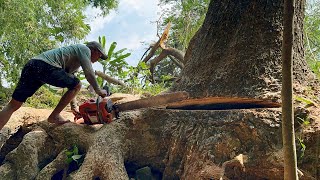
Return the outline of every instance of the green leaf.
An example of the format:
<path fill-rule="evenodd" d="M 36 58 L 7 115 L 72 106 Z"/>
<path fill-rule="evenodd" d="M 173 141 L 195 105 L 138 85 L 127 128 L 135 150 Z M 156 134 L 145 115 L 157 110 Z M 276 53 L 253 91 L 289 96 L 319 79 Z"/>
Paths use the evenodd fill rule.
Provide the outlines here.
<path fill-rule="evenodd" d="M 112 55 L 115 48 L 116 48 L 117 44 L 116 42 L 112 42 L 112 44 L 111 44 L 108 52 L 108 56 L 110 59 Z"/>
<path fill-rule="evenodd" d="M 298 101 L 302 102 L 308 105 L 315 105 L 315 103 L 311 100 L 298 96 L 294 96 L 294 98 Z"/>
<path fill-rule="evenodd" d="M 119 55 L 117 54 L 122 54 L 123 52 L 127 50 L 127 48 L 122 48 L 124 49 L 121 49 L 114 53 L 116 57 L 117 56 Z"/>
<path fill-rule="evenodd" d="M 300 144 L 303 150 L 307 149 L 306 148 L 306 145 L 301 142 Z"/>
<path fill-rule="evenodd" d="M 64 40 L 64 37 L 61 35 L 57 35 L 55 38 L 61 42 L 65 41 Z"/>
<path fill-rule="evenodd" d="M 125 54 L 120 56 L 116 59 L 124 59 L 130 56 L 131 54 L 132 53 L 127 53 Z"/>
<path fill-rule="evenodd" d="M 78 155 L 79 153 L 78 148 L 75 144 L 73 147 L 73 153 L 74 155 Z"/>
<path fill-rule="evenodd" d="M 75 162 L 76 161 L 82 157 L 82 155 L 73 155 L 72 158 Z"/>
<path fill-rule="evenodd" d="M 108 63 L 105 61 L 98 61 L 104 66 L 106 66 Z"/>
<path fill-rule="evenodd" d="M 67 158 L 66 163 L 69 164 L 74 160 L 71 158 Z"/>
<path fill-rule="evenodd" d="M 103 35 L 102 40 L 101 44 L 102 42 L 102 47 L 105 48 L 106 42 L 106 37 L 104 36 Z"/>
<path fill-rule="evenodd" d="M 304 123 L 302 124 L 306 125 L 310 125 L 310 121 L 306 120 L 302 122 Z"/>
<path fill-rule="evenodd" d="M 66 153 L 67 157 L 71 157 L 73 154 L 74 153 L 70 151 L 66 151 Z"/>

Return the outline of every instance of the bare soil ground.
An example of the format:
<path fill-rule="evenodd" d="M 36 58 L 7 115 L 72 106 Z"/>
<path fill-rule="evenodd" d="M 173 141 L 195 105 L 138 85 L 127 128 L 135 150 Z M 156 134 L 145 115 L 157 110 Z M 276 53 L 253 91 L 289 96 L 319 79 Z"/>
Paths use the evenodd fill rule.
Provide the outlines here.
<path fill-rule="evenodd" d="M 6 124 L 4 129 L 2 130 L 6 131 L 10 130 L 10 132 L 13 132 L 22 125 L 25 124 L 32 124 L 41 121 L 46 121 L 46 120 L 51 113 L 53 109 L 39 109 L 28 107 L 21 107 L 20 109 L 15 112 L 14 113 L 7 124 Z M 141 97 L 137 95 L 124 94 L 120 93 L 115 93 L 110 96 L 113 102 L 122 103 L 139 99 Z M 64 118 L 69 120 L 73 123 L 74 115 L 71 113 L 69 105 L 61 114 Z M 80 96 L 76 99 L 78 99 L 78 104 L 80 104 L 84 102 L 90 98 L 84 96 Z"/>
<path fill-rule="evenodd" d="M 22 107 L 14 113 L 9 121 L 6 125 L 11 131 L 20 126 L 24 124 L 30 124 L 35 123 L 41 121 L 46 121 L 46 120 L 51 113 L 53 111 L 50 109 L 37 109 L 29 107 Z M 69 111 L 65 110 L 67 111 L 63 111 L 61 114 L 64 118 L 68 119 L 71 121 L 73 121 L 73 114 Z"/>

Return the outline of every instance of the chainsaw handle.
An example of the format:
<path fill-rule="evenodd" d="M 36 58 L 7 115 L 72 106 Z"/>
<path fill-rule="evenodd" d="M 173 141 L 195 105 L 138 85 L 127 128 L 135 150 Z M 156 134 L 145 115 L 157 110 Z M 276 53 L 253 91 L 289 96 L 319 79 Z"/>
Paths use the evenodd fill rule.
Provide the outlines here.
<path fill-rule="evenodd" d="M 82 115 L 78 112 L 77 112 L 74 110 L 72 110 L 72 112 L 74 116 L 74 122 L 78 121 L 77 120 L 82 118 Z"/>
<path fill-rule="evenodd" d="M 119 119 L 120 117 L 120 111 L 119 107 L 117 103 L 116 103 L 112 105 L 112 110 L 114 111 L 116 119 Z"/>
<path fill-rule="evenodd" d="M 107 123 L 103 121 L 103 119 L 102 115 L 100 111 L 100 104 L 101 98 L 102 97 L 98 96 L 96 102 L 97 110 L 96 114 L 97 114 L 98 121 L 103 124 Z"/>

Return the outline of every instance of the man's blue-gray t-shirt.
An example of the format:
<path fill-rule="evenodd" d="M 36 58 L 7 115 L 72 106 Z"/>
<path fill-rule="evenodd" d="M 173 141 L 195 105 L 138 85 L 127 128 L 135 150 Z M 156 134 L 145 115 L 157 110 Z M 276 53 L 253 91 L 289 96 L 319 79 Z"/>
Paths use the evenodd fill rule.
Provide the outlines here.
<path fill-rule="evenodd" d="M 76 45 L 72 45 L 64 47 L 54 49 L 44 52 L 39 55 L 32 58 L 32 59 L 36 59 L 41 60 L 53 66 L 64 69 L 67 73 L 72 73 L 76 72 L 79 68 L 81 66 L 84 72 L 86 78 L 92 87 L 93 87 L 96 92 L 100 89 L 95 78 L 95 76 L 94 71 L 92 67 L 91 56 L 91 52 L 89 48 L 85 45 L 81 44 L 74 44 Z"/>

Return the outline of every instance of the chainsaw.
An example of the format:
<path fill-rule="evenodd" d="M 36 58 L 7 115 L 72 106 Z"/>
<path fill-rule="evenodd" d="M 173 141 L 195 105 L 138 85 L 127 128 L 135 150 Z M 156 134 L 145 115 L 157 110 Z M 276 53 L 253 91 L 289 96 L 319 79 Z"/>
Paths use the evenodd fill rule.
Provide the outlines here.
<path fill-rule="evenodd" d="M 119 104 L 117 103 L 113 103 L 110 97 L 103 98 L 99 97 L 95 100 L 96 99 L 91 99 L 86 101 L 79 106 L 79 113 L 74 113 L 75 117 L 74 116 L 75 123 L 79 119 L 83 118 L 85 124 L 91 125 L 94 124 L 107 124 L 112 122 L 113 118 L 120 119 L 120 112 L 150 107 L 161 106 L 172 103 L 188 99 L 189 95 L 187 92 L 174 92 L 172 93 L 163 94 L 151 97 L 123 103 Z"/>

